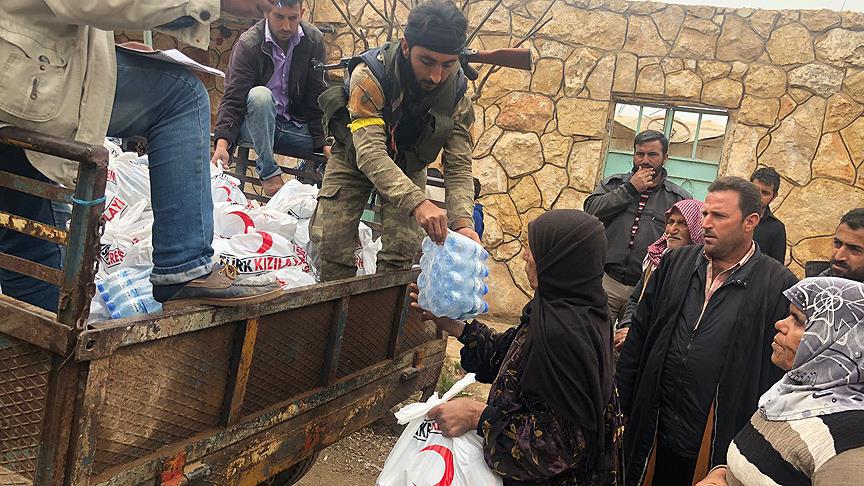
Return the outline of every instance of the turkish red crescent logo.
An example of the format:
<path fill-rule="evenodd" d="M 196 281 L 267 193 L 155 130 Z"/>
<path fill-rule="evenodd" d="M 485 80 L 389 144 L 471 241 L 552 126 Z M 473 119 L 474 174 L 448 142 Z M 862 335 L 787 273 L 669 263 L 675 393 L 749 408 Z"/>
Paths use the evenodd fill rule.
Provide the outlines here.
<path fill-rule="evenodd" d="M 244 234 L 249 232 L 248 230 L 251 228 L 255 228 L 254 222 L 249 215 L 243 212 L 239 211 L 234 211 L 227 214 L 231 215 L 235 215 L 241 219 L 244 223 L 245 227 L 244 228 Z"/>
<path fill-rule="evenodd" d="M 257 253 L 262 254 L 269 250 L 273 245 L 273 241 L 272 237 L 269 233 L 260 231 L 258 232 L 262 238 L 262 243 L 261 247 L 257 251 Z"/>
<path fill-rule="evenodd" d="M 418 454 L 427 451 L 431 451 L 440 455 L 444 461 L 445 465 L 445 468 L 443 476 L 439 482 L 433 486 L 451 486 L 455 476 L 454 460 L 452 451 L 446 447 L 439 445 L 432 445 L 424 448 L 419 451 Z"/>
<path fill-rule="evenodd" d="M 234 200 L 230 197 L 232 192 L 230 188 L 225 186 L 217 186 L 218 189 L 222 189 L 223 190 L 227 193 L 226 202 L 234 202 Z"/>

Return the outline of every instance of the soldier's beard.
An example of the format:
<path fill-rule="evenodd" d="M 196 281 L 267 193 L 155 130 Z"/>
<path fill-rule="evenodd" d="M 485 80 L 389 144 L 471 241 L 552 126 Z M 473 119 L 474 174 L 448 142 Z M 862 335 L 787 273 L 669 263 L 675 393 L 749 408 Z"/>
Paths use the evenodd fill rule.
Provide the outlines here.
<path fill-rule="evenodd" d="M 400 73 L 400 79 L 404 80 L 403 83 L 405 88 L 412 93 L 422 93 L 426 91 L 420 84 L 417 79 L 412 68 L 410 59 L 403 56 L 397 56 L 397 67 Z M 409 51 L 409 57 L 410 55 L 410 49 Z"/>

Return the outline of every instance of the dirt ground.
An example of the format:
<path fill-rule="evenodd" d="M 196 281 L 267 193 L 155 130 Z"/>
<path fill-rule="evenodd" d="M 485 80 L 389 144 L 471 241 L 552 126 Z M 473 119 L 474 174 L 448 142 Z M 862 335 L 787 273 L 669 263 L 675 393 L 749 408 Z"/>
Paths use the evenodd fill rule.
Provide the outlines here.
<path fill-rule="evenodd" d="M 375 424 L 360 430 L 322 451 L 310 472 L 295 485 L 300 486 L 373 486 L 388 455 L 402 431 L 402 427 L 398 425 L 385 425 Z M 451 371 L 450 376 L 446 376 L 447 363 L 441 379 L 451 384 L 460 378 L 464 372 L 457 366 L 461 345 L 455 338 L 450 338 L 447 349 L 448 360 L 451 370 L 458 370 L 455 374 Z M 479 401 L 485 401 L 489 391 L 489 385 L 475 383 L 466 390 L 466 395 Z M 505 323 L 492 323 L 491 327 L 502 330 L 510 326 Z"/>

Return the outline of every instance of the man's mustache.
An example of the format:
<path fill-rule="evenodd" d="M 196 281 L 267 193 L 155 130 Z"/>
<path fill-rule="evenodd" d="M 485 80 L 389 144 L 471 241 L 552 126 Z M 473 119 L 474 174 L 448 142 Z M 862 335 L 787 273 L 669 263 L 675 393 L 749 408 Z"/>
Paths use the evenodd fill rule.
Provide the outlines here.
<path fill-rule="evenodd" d="M 830 263 L 830 264 L 838 267 L 841 268 L 848 270 L 849 268 L 847 263 L 838 261 L 831 258 Z"/>

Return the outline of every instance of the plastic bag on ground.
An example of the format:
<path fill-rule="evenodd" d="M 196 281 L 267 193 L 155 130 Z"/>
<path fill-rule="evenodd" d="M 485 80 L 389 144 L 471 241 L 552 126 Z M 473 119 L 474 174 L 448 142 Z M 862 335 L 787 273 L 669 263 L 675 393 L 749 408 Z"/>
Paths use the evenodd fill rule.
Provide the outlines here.
<path fill-rule="evenodd" d="M 460 437 L 448 438 L 443 436 L 434 421 L 427 418 L 426 414 L 434 407 L 451 399 L 475 381 L 475 376 L 472 372 L 460 380 L 440 398 L 435 394 L 424 403 L 415 403 L 402 408 L 395 415 L 400 424 L 408 424 L 388 457 L 376 482 L 376 486 L 434 486 L 438 485 L 461 486 L 502 486 L 502 479 L 491 471 L 485 462 L 481 439 L 473 429 Z"/>

